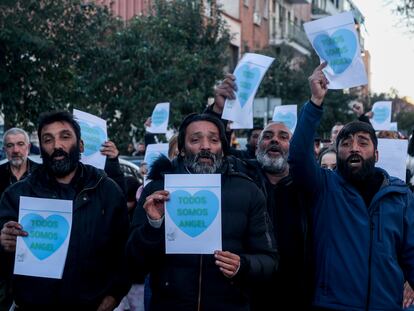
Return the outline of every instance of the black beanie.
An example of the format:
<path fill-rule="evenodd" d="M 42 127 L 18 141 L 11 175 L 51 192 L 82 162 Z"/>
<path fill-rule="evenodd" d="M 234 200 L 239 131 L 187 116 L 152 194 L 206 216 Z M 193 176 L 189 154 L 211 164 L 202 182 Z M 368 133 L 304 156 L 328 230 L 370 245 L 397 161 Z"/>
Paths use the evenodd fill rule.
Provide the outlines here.
<path fill-rule="evenodd" d="M 229 145 L 225 133 L 225 129 L 223 124 L 221 120 L 216 117 L 212 115 L 203 113 L 203 114 L 192 113 L 186 117 L 180 125 L 179 129 L 178 138 L 178 150 L 180 153 L 184 150 L 185 144 L 185 133 L 187 128 L 191 123 L 199 121 L 205 121 L 213 123 L 218 129 L 224 155 L 228 154 Z"/>
<path fill-rule="evenodd" d="M 336 150 L 338 150 L 338 148 L 340 141 L 349 136 L 354 134 L 358 132 L 364 132 L 369 134 L 372 141 L 374 145 L 374 149 L 377 150 L 378 141 L 376 135 L 375 131 L 371 124 L 366 122 L 358 121 L 352 121 L 354 122 L 347 123 L 341 130 L 338 134 L 336 140 Z"/>

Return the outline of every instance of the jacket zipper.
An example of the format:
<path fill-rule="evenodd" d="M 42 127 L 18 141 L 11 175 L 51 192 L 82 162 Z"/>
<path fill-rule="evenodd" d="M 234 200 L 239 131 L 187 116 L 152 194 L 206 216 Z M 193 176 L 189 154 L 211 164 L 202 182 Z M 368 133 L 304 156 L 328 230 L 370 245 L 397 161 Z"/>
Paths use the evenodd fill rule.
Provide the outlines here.
<path fill-rule="evenodd" d="M 202 263 L 203 255 L 200 255 L 200 259 L 199 282 L 198 295 L 198 299 L 197 303 L 198 303 L 197 307 L 197 311 L 201 311 L 201 292 L 202 276 Z"/>
<path fill-rule="evenodd" d="M 74 202 L 76 202 L 81 195 L 82 194 L 85 192 L 90 191 L 88 190 L 96 189 L 98 185 L 102 180 L 104 177 L 105 176 L 101 176 L 100 178 L 94 186 L 92 187 L 82 189 L 75 198 Z"/>
<path fill-rule="evenodd" d="M 372 220 L 372 218 L 370 215 L 370 246 L 369 250 L 368 275 L 368 284 L 366 302 L 366 306 L 365 310 L 369 310 L 370 303 L 371 287 L 371 270 L 372 262 L 371 264 L 372 256 L 373 239 L 374 229 L 374 224 Z"/>

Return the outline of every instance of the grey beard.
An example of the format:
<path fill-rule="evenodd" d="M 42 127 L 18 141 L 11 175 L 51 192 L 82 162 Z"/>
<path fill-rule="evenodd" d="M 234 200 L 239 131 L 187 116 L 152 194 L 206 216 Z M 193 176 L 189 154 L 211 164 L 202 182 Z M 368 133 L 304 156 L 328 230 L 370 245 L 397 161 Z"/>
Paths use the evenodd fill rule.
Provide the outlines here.
<path fill-rule="evenodd" d="M 208 152 L 208 154 L 211 158 L 213 163 L 211 165 L 207 163 L 199 163 L 198 161 L 201 155 L 201 153 L 195 155 L 191 154 L 186 154 L 184 158 L 184 163 L 187 168 L 193 173 L 198 174 L 211 174 L 215 173 L 221 168 L 222 164 L 222 155 L 220 154 L 215 154 Z"/>
<path fill-rule="evenodd" d="M 23 158 L 19 158 L 17 159 L 12 159 L 9 161 L 11 166 L 15 167 L 19 167 L 24 163 L 24 159 Z"/>
<path fill-rule="evenodd" d="M 262 167 L 265 171 L 270 173 L 277 174 L 281 173 L 285 171 L 288 165 L 287 160 L 287 156 L 282 156 L 282 155 L 276 158 L 273 158 L 269 156 L 266 152 L 262 150 L 258 150 L 256 156 L 257 160 Z"/>

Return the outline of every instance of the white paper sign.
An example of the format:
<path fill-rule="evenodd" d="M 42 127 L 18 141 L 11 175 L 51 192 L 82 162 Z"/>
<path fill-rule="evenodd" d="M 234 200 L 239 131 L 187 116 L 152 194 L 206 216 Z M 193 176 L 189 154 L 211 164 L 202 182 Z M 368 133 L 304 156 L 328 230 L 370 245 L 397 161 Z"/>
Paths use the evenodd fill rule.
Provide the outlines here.
<path fill-rule="evenodd" d="M 355 30 L 355 24 L 352 12 L 346 12 L 303 24 L 308 38 L 319 57 L 322 62 L 326 61 L 329 65 L 323 69 L 325 75 L 329 82 L 328 89 L 341 89 L 354 87 L 367 84 L 368 82 L 364 64 L 361 57 L 361 51 L 357 34 Z"/>
<path fill-rule="evenodd" d="M 74 117 L 76 118 L 80 126 L 81 130 L 81 137 L 84 143 L 84 151 L 81 155 L 81 161 L 86 164 L 94 166 L 100 169 L 104 169 L 105 166 L 106 156 L 102 155 L 100 151 L 104 142 L 108 140 L 107 133 L 107 125 L 106 120 L 100 118 L 94 115 L 78 110 L 74 109 L 73 112 Z"/>
<path fill-rule="evenodd" d="M 274 112 L 273 114 L 272 121 L 284 123 L 289 130 L 290 130 L 293 135 L 293 133 L 296 127 L 297 121 L 297 105 L 282 105 L 278 106 L 275 106 Z"/>
<path fill-rule="evenodd" d="M 221 209 L 221 174 L 169 174 L 165 176 L 165 190 L 170 191 L 170 199 L 165 204 L 165 232 L 166 254 L 212 254 L 217 250 L 222 250 Z"/>
<path fill-rule="evenodd" d="M 372 109 L 373 115 L 373 116 L 370 120 L 370 121 L 372 125 L 375 130 L 391 130 L 392 124 L 391 126 L 392 106 L 392 102 L 390 101 L 379 101 L 374 104 Z"/>
<path fill-rule="evenodd" d="M 147 131 L 151 133 L 166 133 L 168 125 L 169 119 L 170 103 L 166 102 L 167 103 L 158 103 L 155 107 L 152 114 L 151 119 L 151 126 L 146 128 Z"/>
<path fill-rule="evenodd" d="M 235 121 L 230 121 L 230 129 L 234 130 L 237 129 L 252 129 L 253 127 L 253 117 L 248 120 L 248 123 L 242 124 Z"/>
<path fill-rule="evenodd" d="M 151 144 L 147 145 L 145 154 L 144 158 L 144 162 L 148 163 L 147 164 L 148 169 L 150 170 L 153 163 L 161 154 L 165 155 L 168 159 L 168 151 L 169 145 L 168 143 L 164 143 L 162 144 Z"/>
<path fill-rule="evenodd" d="M 389 130 L 392 131 L 398 131 L 398 123 L 396 122 L 390 122 L 390 126 Z"/>
<path fill-rule="evenodd" d="M 389 175 L 400 178 L 401 180 L 405 181 L 406 177 L 406 161 L 407 155 L 408 141 L 400 139 L 378 139 L 378 147 L 379 159 L 375 166 L 380 167 L 387 171 Z"/>
<path fill-rule="evenodd" d="M 28 237 L 17 237 L 17 241 L 15 257 L 14 274 L 50 278 L 61 279 L 65 265 L 70 237 L 72 224 L 72 200 L 67 200 L 45 199 L 20 196 L 20 199 L 18 223 L 22 225 L 24 231 L 28 232 Z"/>
<path fill-rule="evenodd" d="M 226 100 L 223 111 L 222 118 L 228 120 L 235 121 L 237 128 L 253 128 L 253 101 L 258 88 L 263 77 L 269 67 L 274 60 L 274 58 L 258 54 L 250 53 L 246 53 L 239 62 L 234 72 L 236 79 L 237 90 L 236 95 L 236 99 L 232 100 Z"/>

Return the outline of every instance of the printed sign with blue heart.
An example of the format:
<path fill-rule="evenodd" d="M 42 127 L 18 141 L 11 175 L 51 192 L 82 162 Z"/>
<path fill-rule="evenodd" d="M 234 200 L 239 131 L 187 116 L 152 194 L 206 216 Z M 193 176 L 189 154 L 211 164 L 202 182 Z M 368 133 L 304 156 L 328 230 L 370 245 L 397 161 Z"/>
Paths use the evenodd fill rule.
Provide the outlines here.
<path fill-rule="evenodd" d="M 81 134 L 84 144 L 84 150 L 83 155 L 88 156 L 100 151 L 101 145 L 105 142 L 106 138 L 106 134 L 102 128 L 94 125 L 92 126 L 87 123 L 83 121 L 78 121 L 81 128 Z"/>
<path fill-rule="evenodd" d="M 280 122 L 284 123 L 289 129 L 289 130 L 293 131 L 293 130 L 296 126 L 297 118 L 295 114 L 291 112 L 283 112 L 281 111 L 277 113 L 276 114 L 273 120 L 273 121 Z"/>
<path fill-rule="evenodd" d="M 188 192 L 183 190 L 172 191 L 170 195 L 170 199 L 167 204 L 167 209 L 170 217 L 177 227 L 187 235 L 194 238 L 206 231 L 216 218 L 219 208 L 219 201 L 217 197 L 213 192 L 206 190 L 202 190 L 197 192 L 192 195 Z"/>
<path fill-rule="evenodd" d="M 324 60 L 328 62 L 328 64 L 333 70 L 336 74 L 340 74 L 344 72 L 352 63 L 357 51 L 357 40 L 355 34 L 351 30 L 345 29 L 339 29 L 331 35 L 325 33 L 316 36 L 313 42 L 314 47 L 320 57 Z"/>
<path fill-rule="evenodd" d="M 151 122 L 156 126 L 159 126 L 166 122 L 168 117 L 168 113 L 166 109 L 162 108 L 158 109 L 156 109 L 154 110 L 151 118 Z"/>
<path fill-rule="evenodd" d="M 383 123 L 387 121 L 389 119 L 390 115 L 390 109 L 387 108 L 389 107 L 382 106 L 379 107 L 375 107 L 373 111 L 373 117 L 375 122 L 379 123 Z"/>
<path fill-rule="evenodd" d="M 259 84 L 261 76 L 261 72 L 258 67 L 250 66 L 248 64 L 244 64 L 237 68 L 234 74 L 236 76 L 237 92 L 237 97 L 242 108 L 244 107 L 248 100 L 255 91 Z"/>
<path fill-rule="evenodd" d="M 63 217 L 59 215 L 51 215 L 46 218 L 34 213 L 30 213 L 21 218 L 21 224 L 26 232 L 28 232 L 28 236 L 23 238 L 23 240 L 33 255 L 40 260 L 44 260 L 56 252 L 67 238 L 69 231 L 69 225 L 67 220 Z"/>

